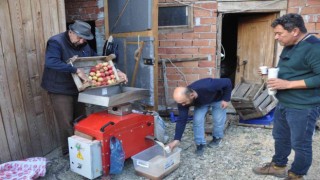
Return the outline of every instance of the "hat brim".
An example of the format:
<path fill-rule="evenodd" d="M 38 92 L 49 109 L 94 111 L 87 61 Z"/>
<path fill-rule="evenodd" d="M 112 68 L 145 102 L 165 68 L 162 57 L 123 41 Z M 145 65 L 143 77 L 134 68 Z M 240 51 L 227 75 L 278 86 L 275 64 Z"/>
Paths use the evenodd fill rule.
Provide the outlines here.
<path fill-rule="evenodd" d="M 70 24 L 69 27 L 70 30 L 72 31 L 78 36 L 84 39 L 88 40 L 92 40 L 94 37 L 92 33 L 88 34 L 90 35 L 85 35 L 80 33 L 73 29 L 72 24 Z"/>

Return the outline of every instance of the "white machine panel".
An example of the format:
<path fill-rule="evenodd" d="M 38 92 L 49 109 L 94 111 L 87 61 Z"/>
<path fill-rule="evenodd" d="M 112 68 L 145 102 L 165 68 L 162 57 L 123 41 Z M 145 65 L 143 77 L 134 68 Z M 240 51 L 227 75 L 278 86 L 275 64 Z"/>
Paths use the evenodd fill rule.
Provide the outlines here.
<path fill-rule="evenodd" d="M 79 136 L 74 135 L 74 136 L 68 138 L 69 151 L 70 163 L 70 169 L 74 172 L 79 174 L 89 179 L 93 179 L 102 175 L 103 172 L 102 167 L 101 149 L 101 145 L 100 141 L 86 139 Z"/>

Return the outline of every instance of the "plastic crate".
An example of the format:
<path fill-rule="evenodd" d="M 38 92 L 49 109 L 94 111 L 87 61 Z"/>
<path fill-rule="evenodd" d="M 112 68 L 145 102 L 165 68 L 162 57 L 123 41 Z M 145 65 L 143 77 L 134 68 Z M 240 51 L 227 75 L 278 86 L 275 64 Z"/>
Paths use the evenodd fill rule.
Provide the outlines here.
<path fill-rule="evenodd" d="M 174 113 L 175 112 L 170 112 L 170 121 L 174 123 L 178 121 L 179 120 L 179 116 L 175 116 Z M 193 116 L 189 116 L 187 121 L 189 121 L 193 119 Z"/>
<path fill-rule="evenodd" d="M 131 157 L 133 161 L 136 173 L 142 176 L 146 177 L 150 179 L 161 179 L 173 171 L 179 166 L 180 162 L 180 156 L 181 148 L 177 147 L 170 153 L 166 153 L 162 147 L 158 145 L 155 145 Z"/>
<path fill-rule="evenodd" d="M 248 124 L 266 125 L 270 125 L 273 121 L 274 113 L 275 109 L 272 109 L 269 113 L 264 116 L 259 118 L 255 118 L 246 120 L 241 119 L 241 118 L 240 116 L 239 123 Z"/>

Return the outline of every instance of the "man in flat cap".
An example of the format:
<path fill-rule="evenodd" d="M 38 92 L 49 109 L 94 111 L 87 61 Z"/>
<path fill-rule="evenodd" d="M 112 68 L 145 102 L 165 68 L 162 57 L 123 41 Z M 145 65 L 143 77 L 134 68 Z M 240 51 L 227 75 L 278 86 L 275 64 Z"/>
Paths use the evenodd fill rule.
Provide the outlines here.
<path fill-rule="evenodd" d="M 61 144 L 62 146 L 62 155 L 68 155 L 68 145 L 67 138 L 73 134 L 73 120 L 81 115 L 85 114 L 85 107 L 83 103 L 77 102 L 78 96 L 78 91 L 73 79 L 71 73 L 76 73 L 83 81 L 88 81 L 87 77 L 82 69 L 74 67 L 67 63 L 67 60 L 74 56 L 83 57 L 96 56 L 97 54 L 90 47 L 87 43 L 87 40 L 92 40 L 94 37 L 91 31 L 91 26 L 85 22 L 77 20 L 69 26 L 69 30 L 67 31 L 53 36 L 48 40 L 45 55 L 45 62 L 41 86 L 46 90 L 47 90 L 50 97 L 58 124 Z M 127 79 L 126 75 L 122 72 L 118 72 L 119 77 L 122 78 Z"/>

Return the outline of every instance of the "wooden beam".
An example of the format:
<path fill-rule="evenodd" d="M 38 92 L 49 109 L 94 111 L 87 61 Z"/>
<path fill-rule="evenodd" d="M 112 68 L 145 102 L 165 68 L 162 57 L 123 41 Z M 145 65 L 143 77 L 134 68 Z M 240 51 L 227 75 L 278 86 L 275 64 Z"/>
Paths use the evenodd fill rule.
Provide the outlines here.
<path fill-rule="evenodd" d="M 235 13 L 235 12 L 239 13 L 244 12 L 273 12 L 287 9 L 287 0 L 269 0 L 265 1 L 231 1 L 233 2 L 227 1 L 218 1 L 218 12 L 231 13 Z"/>
<path fill-rule="evenodd" d="M 175 62 L 186 62 L 197 61 L 208 60 L 208 57 L 197 57 L 195 58 L 183 58 L 167 59 L 160 59 L 162 60 L 158 62 L 158 64 L 162 63 L 163 60 L 166 64 L 167 63 L 171 61 L 172 63 Z"/>

